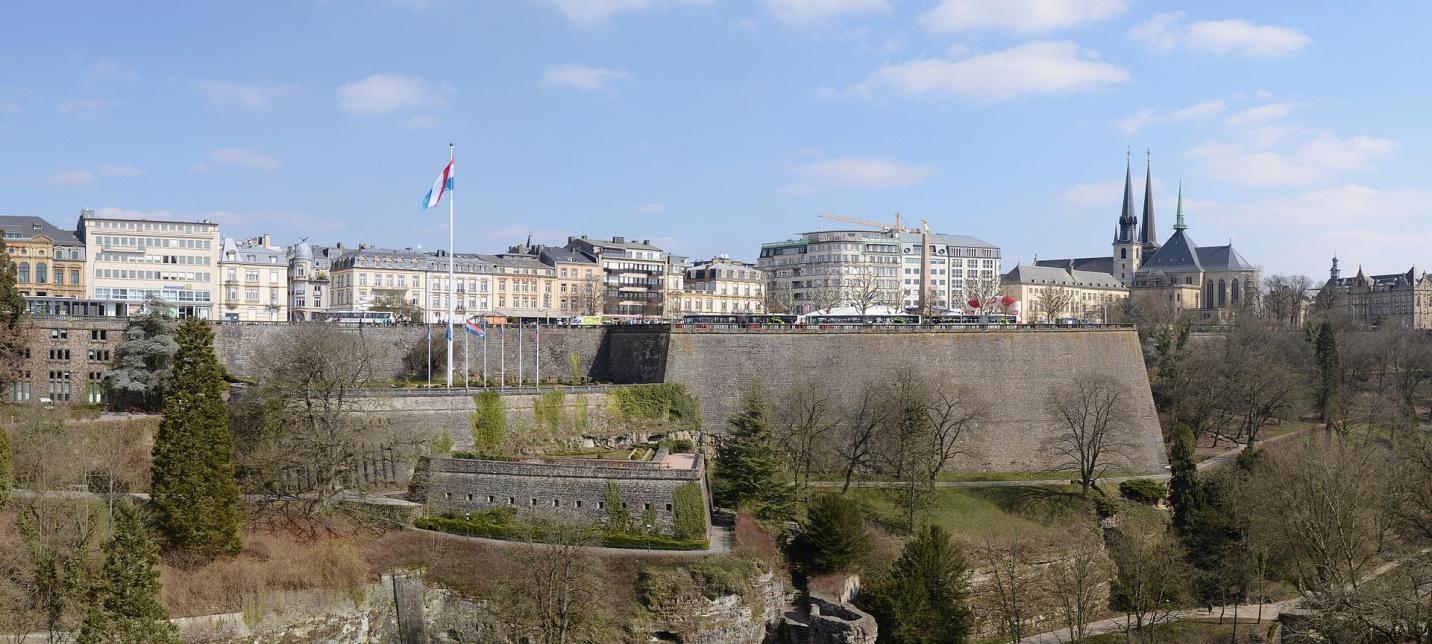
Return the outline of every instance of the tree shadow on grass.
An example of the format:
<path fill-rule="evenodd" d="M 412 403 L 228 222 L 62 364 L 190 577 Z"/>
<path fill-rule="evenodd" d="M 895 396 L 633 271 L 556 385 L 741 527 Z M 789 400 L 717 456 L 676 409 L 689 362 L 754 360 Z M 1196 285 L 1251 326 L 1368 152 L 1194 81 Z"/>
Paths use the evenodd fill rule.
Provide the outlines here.
<path fill-rule="evenodd" d="M 1045 525 L 1062 522 L 1088 512 L 1088 504 L 1079 493 L 1046 486 L 1011 486 L 999 487 L 976 488 L 969 490 L 970 496 L 992 503 L 1006 513 Z"/>

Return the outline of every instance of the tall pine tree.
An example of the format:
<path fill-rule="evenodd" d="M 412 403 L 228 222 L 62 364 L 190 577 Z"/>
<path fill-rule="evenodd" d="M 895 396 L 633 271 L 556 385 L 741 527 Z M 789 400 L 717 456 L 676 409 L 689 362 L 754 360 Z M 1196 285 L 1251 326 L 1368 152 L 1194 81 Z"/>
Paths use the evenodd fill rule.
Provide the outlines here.
<path fill-rule="evenodd" d="M 970 569 L 963 551 L 942 527 L 931 525 L 923 528 L 905 544 L 900 555 L 888 572 L 869 583 L 857 598 L 857 604 L 875 617 L 879 625 L 879 641 L 901 644 L 959 644 L 967 641 L 973 620 L 968 603 Z"/>
<path fill-rule="evenodd" d="M 1316 338 L 1316 355 L 1319 378 L 1317 393 L 1318 409 L 1324 421 L 1331 427 L 1335 409 L 1338 404 L 1341 370 L 1335 333 L 1331 323 L 1324 320 L 1319 326 Z"/>
<path fill-rule="evenodd" d="M 28 343 L 25 325 L 26 301 L 16 286 L 16 281 L 14 265 L 7 260 L 0 262 L 0 390 L 8 388 L 11 383 L 19 377 L 23 355 Z M 5 242 L 0 238 L 0 258 L 8 258 Z"/>
<path fill-rule="evenodd" d="M 191 317 L 182 324 L 176 338 L 179 346 L 174 359 L 172 386 L 164 401 L 163 416 L 153 447 L 152 500 L 157 525 L 166 548 L 206 557 L 236 554 L 239 550 L 240 494 L 235 478 L 234 445 L 228 426 L 223 394 L 226 386 L 222 369 L 213 350 L 213 334 L 208 322 Z"/>
<path fill-rule="evenodd" d="M 112 538 L 103 547 L 105 558 L 99 577 L 92 585 L 87 598 L 82 626 L 77 644 L 124 643 L 144 644 L 178 642 L 177 631 L 158 599 L 160 587 L 159 574 L 155 567 L 158 561 L 158 548 L 150 538 L 136 508 L 126 500 L 115 507 Z"/>
<path fill-rule="evenodd" d="M 8 436 L 4 427 L 0 427 L 0 509 L 3 509 L 9 497 L 14 484 L 13 473 L 13 455 Z"/>
<path fill-rule="evenodd" d="M 1177 534 L 1182 534 L 1188 522 L 1191 506 L 1198 494 L 1199 479 L 1196 464 L 1193 459 L 1193 453 L 1195 441 L 1193 434 L 1186 425 L 1180 424 L 1175 427 L 1174 444 L 1170 454 L 1171 474 L 1168 498 L 1173 510 L 1172 526 Z"/>
<path fill-rule="evenodd" d="M 758 517 L 764 519 L 787 519 L 793 515 L 795 496 L 792 484 L 768 423 L 766 406 L 759 392 L 754 390 L 747 396 L 744 410 L 729 420 L 732 429 L 724 438 L 718 451 L 712 485 L 716 503 L 724 507 L 749 509 Z"/>

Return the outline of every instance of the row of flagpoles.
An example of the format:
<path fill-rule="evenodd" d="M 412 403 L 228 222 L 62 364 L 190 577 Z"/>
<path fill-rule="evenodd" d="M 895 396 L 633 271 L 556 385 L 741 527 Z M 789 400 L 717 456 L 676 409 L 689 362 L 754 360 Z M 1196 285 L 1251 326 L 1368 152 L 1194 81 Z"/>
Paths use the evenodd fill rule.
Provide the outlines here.
<path fill-rule="evenodd" d="M 469 337 L 474 336 L 481 339 L 481 362 L 482 388 L 490 388 L 490 381 L 488 363 L 488 334 L 486 321 L 476 322 L 467 319 L 463 326 L 464 330 L 463 355 L 464 361 L 463 388 L 470 388 Z M 506 368 L 505 334 L 508 324 L 498 325 L 499 357 L 499 387 L 503 388 L 507 387 Z M 524 330 L 528 325 L 518 324 L 517 383 L 519 387 L 525 384 L 525 370 L 524 365 L 525 349 Z M 530 323 L 534 345 L 533 362 L 535 371 L 534 380 L 540 387 L 541 380 L 540 324 Z M 452 325 L 449 324 L 445 336 L 449 360 L 447 366 L 449 376 L 447 388 L 453 388 L 451 383 L 453 347 Z M 428 364 L 427 387 L 432 388 L 432 347 L 433 343 L 432 324 L 427 326 Z"/>

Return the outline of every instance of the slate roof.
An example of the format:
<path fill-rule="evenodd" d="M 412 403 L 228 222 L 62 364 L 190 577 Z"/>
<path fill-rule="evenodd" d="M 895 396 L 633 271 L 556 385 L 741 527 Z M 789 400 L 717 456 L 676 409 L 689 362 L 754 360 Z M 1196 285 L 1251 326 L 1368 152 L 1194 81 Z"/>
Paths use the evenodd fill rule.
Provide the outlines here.
<path fill-rule="evenodd" d="M 997 247 L 993 244 L 971 236 L 958 234 L 930 233 L 931 243 L 938 246 L 945 246 L 987 248 L 993 249 Z M 911 243 L 919 246 L 922 242 L 923 233 L 914 233 L 904 232 L 899 234 L 899 240 L 903 243 Z"/>
<path fill-rule="evenodd" d="M 1138 273 L 1167 272 L 1188 272 L 1205 270 L 1200 260 L 1196 245 L 1187 234 L 1186 230 L 1177 230 L 1153 255 L 1145 259 L 1137 270 Z"/>
<path fill-rule="evenodd" d="M 1254 270 L 1255 267 L 1248 263 L 1231 245 L 1196 248 L 1199 261 L 1206 271 L 1229 271 Z"/>
<path fill-rule="evenodd" d="M 82 245 L 73 232 L 61 230 L 40 217 L 30 216 L 0 216 L 0 230 L 7 234 L 14 233 L 19 234 L 21 239 L 31 239 L 39 234 L 51 239 L 55 244 L 65 246 L 75 246 Z"/>
<path fill-rule="evenodd" d="M 1123 284 L 1111 274 L 1104 272 L 1062 269 L 1048 266 L 1032 265 L 1018 265 L 1001 278 L 1003 283 L 1032 284 L 1046 284 L 1073 287 L 1098 288 L 1124 288 Z"/>
<path fill-rule="evenodd" d="M 1069 267 L 1071 263 L 1074 270 L 1113 274 L 1114 266 L 1114 260 L 1112 256 L 1103 256 L 1101 257 L 1093 257 L 1068 259 L 1036 260 L 1034 266 L 1051 267 L 1063 269 Z"/>

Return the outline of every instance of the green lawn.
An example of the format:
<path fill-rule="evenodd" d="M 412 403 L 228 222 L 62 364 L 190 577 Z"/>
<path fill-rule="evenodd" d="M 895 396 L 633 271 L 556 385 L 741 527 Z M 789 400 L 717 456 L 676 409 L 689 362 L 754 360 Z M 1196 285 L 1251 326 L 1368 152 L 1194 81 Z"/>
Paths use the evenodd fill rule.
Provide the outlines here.
<path fill-rule="evenodd" d="M 1232 618 L 1230 613 L 1221 625 L 1215 621 L 1189 620 L 1174 622 L 1157 626 L 1153 630 L 1153 641 L 1159 644 L 1181 644 L 1187 642 L 1227 642 L 1233 634 Z M 1266 636 L 1273 623 L 1271 621 L 1260 624 L 1241 614 L 1238 621 L 1238 642 L 1246 642 L 1249 633 L 1257 631 Z M 1128 640 L 1123 632 L 1110 632 L 1078 640 L 1077 644 L 1125 644 Z"/>
<path fill-rule="evenodd" d="M 974 471 L 962 472 L 949 471 L 939 473 L 937 481 L 960 482 L 1001 481 L 1073 480 L 1078 478 L 1077 472 L 1071 471 Z M 812 481 L 844 481 L 842 472 L 816 472 L 811 475 Z M 892 477 L 869 474 L 856 476 L 855 481 L 890 481 Z M 1136 476 L 1140 474 L 1112 471 L 1104 474 L 1105 477 L 1113 477 Z"/>
<path fill-rule="evenodd" d="M 968 539 L 1015 534 L 1031 536 L 1062 531 L 1072 525 L 1092 525 L 1094 518 L 1092 510 L 1073 486 L 1021 486 L 989 488 L 941 488 L 934 491 L 934 497 L 919 513 L 919 520 L 942 526 L 956 536 Z M 898 490 L 861 488 L 849 492 L 865 501 L 873 519 L 878 523 L 893 527 L 904 526 Z"/>

